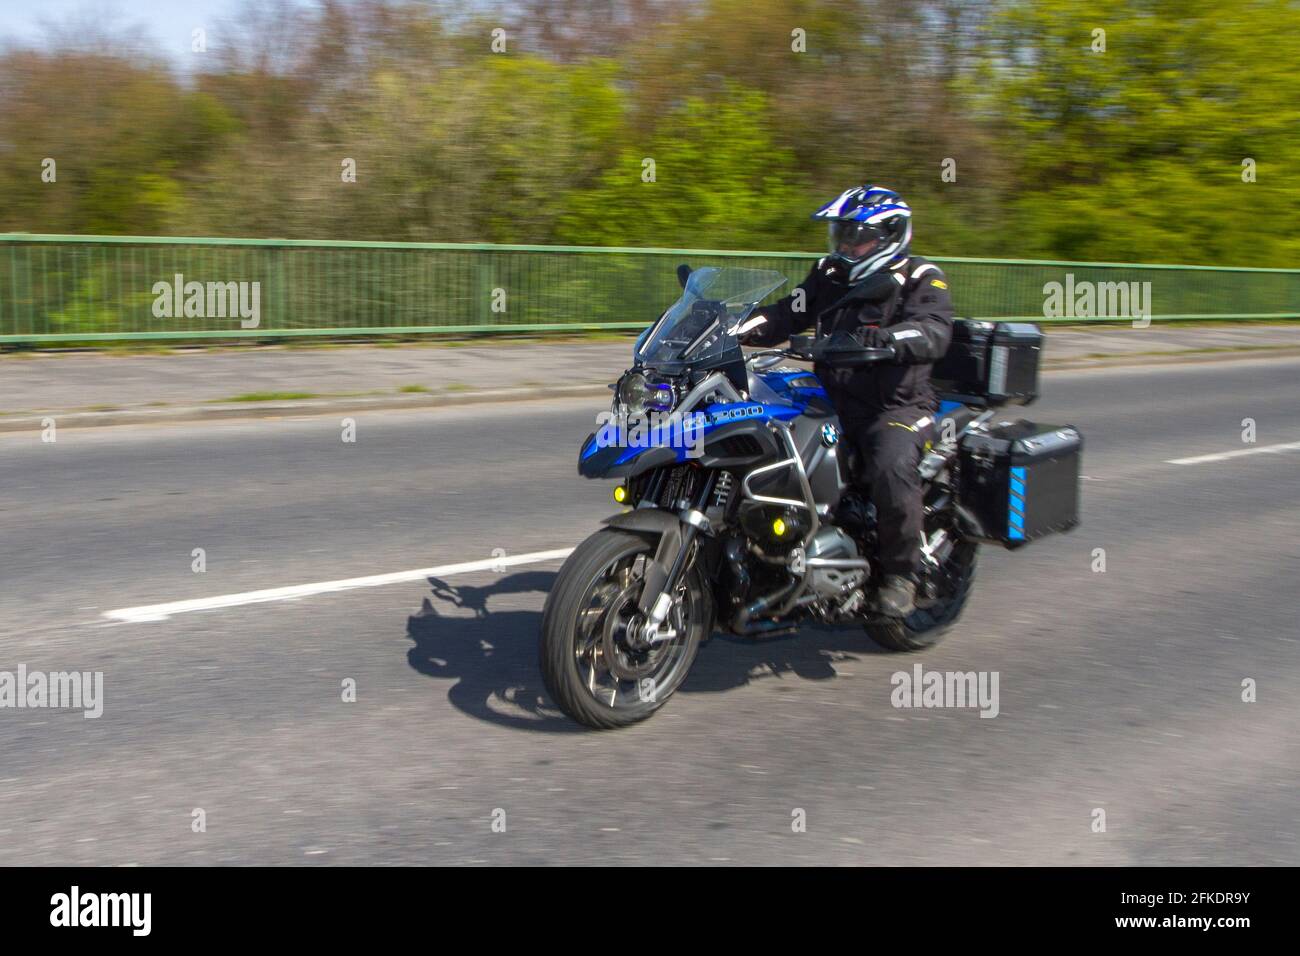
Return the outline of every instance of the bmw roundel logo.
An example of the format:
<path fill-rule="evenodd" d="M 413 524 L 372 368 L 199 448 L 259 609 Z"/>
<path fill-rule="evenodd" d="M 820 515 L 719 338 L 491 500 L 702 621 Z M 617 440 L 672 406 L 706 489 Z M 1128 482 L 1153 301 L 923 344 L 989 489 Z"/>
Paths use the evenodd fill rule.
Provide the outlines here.
<path fill-rule="evenodd" d="M 822 442 L 828 447 L 833 447 L 839 440 L 839 432 L 835 425 L 830 423 L 827 423 L 822 426 L 821 433 Z"/>

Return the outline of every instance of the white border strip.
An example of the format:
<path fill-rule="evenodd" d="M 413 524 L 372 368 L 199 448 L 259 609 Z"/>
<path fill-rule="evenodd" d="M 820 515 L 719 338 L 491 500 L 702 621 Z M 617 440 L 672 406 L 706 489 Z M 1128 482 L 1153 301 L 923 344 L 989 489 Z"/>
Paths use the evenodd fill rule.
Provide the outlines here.
<path fill-rule="evenodd" d="M 163 621 L 176 614 L 233 607 L 250 604 L 289 600 L 325 593 L 408 582 L 430 577 L 438 577 L 562 559 L 572 552 L 572 547 L 510 556 L 495 557 L 477 561 L 353 578 L 222 595 L 211 597 L 105 611 L 103 617 L 119 622 L 140 623 Z"/>
<path fill-rule="evenodd" d="M 1292 442 L 1290 443 L 1271 445 L 1192 457 L 1167 460 L 1164 463 L 1180 465 L 1188 465 L 1215 462 L 1251 455 L 1277 453 L 1289 451 L 1300 450 L 1300 442 Z"/>

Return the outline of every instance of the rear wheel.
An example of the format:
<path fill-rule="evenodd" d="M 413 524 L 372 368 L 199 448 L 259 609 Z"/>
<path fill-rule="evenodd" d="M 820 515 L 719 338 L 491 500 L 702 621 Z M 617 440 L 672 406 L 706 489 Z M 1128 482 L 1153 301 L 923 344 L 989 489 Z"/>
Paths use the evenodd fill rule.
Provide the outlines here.
<path fill-rule="evenodd" d="M 905 618 L 879 618 L 865 623 L 867 634 L 878 644 L 891 651 L 907 652 L 927 649 L 939 643 L 959 617 L 970 595 L 974 581 L 978 544 L 963 539 L 958 542 L 941 568 L 936 573 L 939 577 L 939 596 L 929 607 L 919 607 Z"/>
<path fill-rule="evenodd" d="M 649 644 L 643 632 L 644 618 L 638 608 L 646 567 L 656 548 L 651 537 L 605 528 L 579 545 L 561 568 L 543 611 L 540 660 L 546 690 L 564 713 L 580 723 L 602 730 L 624 726 L 650 717 L 680 685 L 691 667 L 708 621 L 708 602 L 699 570 L 692 566 L 683 576 L 664 626 L 675 635 Z"/>

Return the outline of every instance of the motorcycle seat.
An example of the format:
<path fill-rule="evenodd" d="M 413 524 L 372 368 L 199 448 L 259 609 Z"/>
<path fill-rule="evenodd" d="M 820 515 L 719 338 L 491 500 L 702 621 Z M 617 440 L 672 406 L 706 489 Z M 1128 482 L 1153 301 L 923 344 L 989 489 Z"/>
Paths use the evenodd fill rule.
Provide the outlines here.
<path fill-rule="evenodd" d="M 958 433 L 980 414 L 979 410 L 970 408 L 966 406 L 958 406 L 954 408 L 942 410 L 936 416 L 937 431 L 942 435 L 945 421 L 952 421 L 954 430 Z"/>

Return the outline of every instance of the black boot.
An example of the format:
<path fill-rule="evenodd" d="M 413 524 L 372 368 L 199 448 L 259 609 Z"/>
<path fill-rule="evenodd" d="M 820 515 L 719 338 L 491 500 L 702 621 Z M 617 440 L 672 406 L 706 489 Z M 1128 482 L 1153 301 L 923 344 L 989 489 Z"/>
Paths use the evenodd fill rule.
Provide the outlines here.
<path fill-rule="evenodd" d="M 905 617 L 915 611 L 916 583 L 905 575 L 887 575 L 878 593 L 878 604 L 880 612 L 889 617 Z"/>

